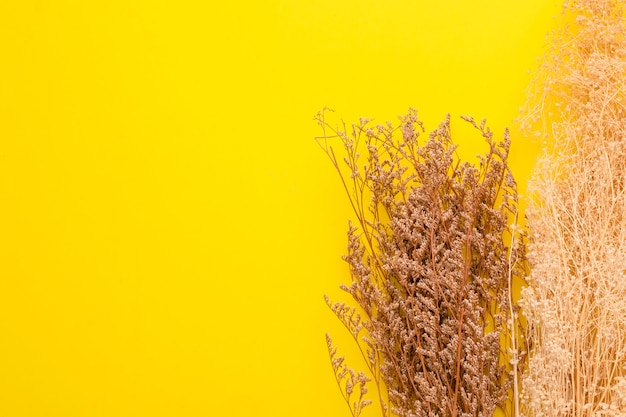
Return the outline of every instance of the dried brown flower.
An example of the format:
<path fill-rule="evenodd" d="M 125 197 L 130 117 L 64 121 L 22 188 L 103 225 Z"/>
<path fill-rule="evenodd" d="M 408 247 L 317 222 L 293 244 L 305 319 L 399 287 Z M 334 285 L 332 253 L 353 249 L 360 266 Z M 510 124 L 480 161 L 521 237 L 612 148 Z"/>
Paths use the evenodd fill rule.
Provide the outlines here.
<path fill-rule="evenodd" d="M 325 133 L 318 141 L 338 172 L 355 213 L 357 226 L 350 225 L 348 232 L 348 252 L 345 258 L 350 268 L 352 283 L 342 287 L 356 302 L 355 308 L 327 300 L 328 305 L 349 331 L 360 348 L 378 392 L 382 416 L 492 416 L 497 407 L 504 410 L 512 397 L 517 398 L 517 370 L 524 353 L 518 350 L 520 325 L 511 293 L 512 280 L 524 278 L 524 249 L 519 230 L 508 225 L 516 221 L 518 210 L 516 184 L 507 163 L 510 141 L 507 131 L 502 142 L 495 141 L 484 120 L 479 124 L 469 117 L 463 118 L 477 128 L 489 149 L 476 166 L 459 160 L 451 137 L 449 116 L 424 141 L 420 138 L 425 129 L 412 108 L 396 127 L 389 123 L 373 126 L 366 119 L 350 127 L 333 127 L 326 119 L 327 111 L 321 111 L 316 118 Z M 338 382 L 353 380 L 355 374 L 336 359 L 336 351 L 328 338 L 329 351 Z M 353 415 L 358 415 L 364 406 L 361 395 L 354 405 L 342 388 Z M 339 159 L 331 143 L 338 138 L 343 146 L 343 161 Z"/>

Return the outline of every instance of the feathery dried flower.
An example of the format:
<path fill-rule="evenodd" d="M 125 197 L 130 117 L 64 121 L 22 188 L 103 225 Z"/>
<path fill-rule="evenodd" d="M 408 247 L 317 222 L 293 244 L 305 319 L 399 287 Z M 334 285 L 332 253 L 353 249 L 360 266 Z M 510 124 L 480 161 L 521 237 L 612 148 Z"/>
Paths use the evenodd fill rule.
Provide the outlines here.
<path fill-rule="evenodd" d="M 371 128 L 365 120 L 354 126 L 348 138 L 346 126 L 334 127 L 327 121 L 325 108 L 316 117 L 325 134 L 317 140 L 339 174 L 355 213 L 358 227 L 350 225 L 348 232 L 348 252 L 344 258 L 350 267 L 352 283 L 341 287 L 352 296 L 363 315 L 358 315 L 355 308 L 326 300 L 331 309 L 349 331 L 360 349 L 376 387 L 383 416 L 492 416 L 496 408 L 506 409 L 507 400 L 517 396 L 517 377 L 524 350 L 519 348 L 520 323 L 511 293 L 512 281 L 525 277 L 524 262 L 525 251 L 521 233 L 508 225 L 517 218 L 518 206 L 516 184 L 507 163 L 510 139 L 507 131 L 502 142 L 496 143 L 484 120 L 479 125 L 470 117 L 463 118 L 478 130 L 489 148 L 477 166 L 459 161 L 451 136 L 449 115 L 423 144 L 418 140 L 425 129 L 412 108 L 396 127 L 389 123 Z M 343 143 L 345 165 L 341 164 L 330 142 L 335 137 Z M 352 381 L 353 370 L 338 374 L 342 363 L 334 368 L 338 380 Z M 363 403 L 350 403 L 347 391 L 344 397 L 354 416 L 362 411 Z M 367 150 L 364 162 L 357 151 L 362 147 Z M 329 341 L 331 360 L 336 353 Z"/>
<path fill-rule="evenodd" d="M 553 140 L 540 159 L 531 185 L 534 195 L 529 211 L 531 277 L 523 295 L 523 311 L 528 321 L 529 336 L 532 340 L 527 371 L 524 378 L 524 411 L 527 416 L 574 416 L 581 417 L 626 415 L 626 405 L 623 400 L 626 371 L 626 285 L 623 268 L 626 262 L 626 121 L 624 103 L 626 88 L 626 31 L 623 0 L 572 0 L 564 7 L 564 20 L 574 22 L 552 35 L 552 46 L 541 70 L 526 112 L 530 119 L 541 119 L 545 122 L 535 130 Z M 550 116 L 552 105 L 557 110 Z"/>

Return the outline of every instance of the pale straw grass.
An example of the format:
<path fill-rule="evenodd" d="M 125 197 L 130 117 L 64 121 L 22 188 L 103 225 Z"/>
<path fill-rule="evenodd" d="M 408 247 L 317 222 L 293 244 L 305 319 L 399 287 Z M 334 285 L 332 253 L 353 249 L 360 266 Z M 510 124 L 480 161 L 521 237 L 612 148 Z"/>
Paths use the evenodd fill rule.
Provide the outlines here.
<path fill-rule="evenodd" d="M 568 27 L 553 34 L 551 47 L 527 109 L 526 128 L 537 126 L 536 131 L 547 139 L 544 153 L 537 165 L 536 174 L 529 185 L 533 198 L 529 205 L 528 222 L 532 236 L 528 257 L 531 263 L 529 286 L 523 290 L 523 312 L 528 321 L 529 355 L 528 367 L 523 378 L 523 395 L 524 413 L 528 416 L 572 416 L 581 417 L 626 415 L 626 192 L 626 113 L 624 98 L 626 59 L 626 31 L 624 27 L 623 1 L 607 0 L 578 0 L 565 5 L 563 18 Z"/>

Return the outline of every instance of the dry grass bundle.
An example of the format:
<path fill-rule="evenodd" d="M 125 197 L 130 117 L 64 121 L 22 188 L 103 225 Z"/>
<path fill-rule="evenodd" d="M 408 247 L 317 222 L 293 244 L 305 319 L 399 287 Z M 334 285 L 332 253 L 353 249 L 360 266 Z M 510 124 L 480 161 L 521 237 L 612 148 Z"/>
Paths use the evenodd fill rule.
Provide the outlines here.
<path fill-rule="evenodd" d="M 516 372 L 521 355 L 517 351 L 519 324 L 511 296 L 511 281 L 526 274 L 522 269 L 525 250 L 516 228 L 508 226 L 518 213 L 516 185 L 507 163 L 510 141 L 507 131 L 502 142 L 495 142 L 484 121 L 478 125 L 470 118 L 464 118 L 479 131 L 489 148 L 478 166 L 460 162 L 451 139 L 449 116 L 422 144 L 420 134 L 425 130 L 412 109 L 395 128 L 392 124 L 373 126 L 363 119 L 348 132 L 346 126 L 334 127 L 326 120 L 324 110 L 318 114 L 317 120 L 324 130 L 324 136 L 317 140 L 339 173 L 355 213 L 358 227 L 350 226 L 348 252 L 345 258 L 350 267 L 352 284 L 341 287 L 352 296 L 357 306 L 326 301 L 354 338 L 368 366 L 368 372 L 377 387 L 382 416 L 492 416 L 497 407 L 504 409 L 511 396 L 516 397 Z M 354 417 L 371 402 L 365 399 L 367 376 L 349 369 L 328 337 L 328 346 L 337 381 Z M 343 159 L 339 159 L 331 145 L 332 138 L 341 140 Z M 504 339 L 511 349 L 502 349 Z"/>
<path fill-rule="evenodd" d="M 553 145 L 547 146 L 530 186 L 535 195 L 528 214 L 532 240 L 529 246 L 529 259 L 532 265 L 528 288 L 523 291 L 524 310 L 533 345 L 529 353 L 528 370 L 523 378 L 525 413 L 530 416 L 603 416 L 626 415 L 626 192 L 626 111 L 625 107 L 626 33 L 622 0 L 576 0 L 566 5 L 564 11 L 568 27 L 552 37 L 552 48 L 542 72 L 536 96 L 530 100 L 538 105 L 530 114 L 535 122 L 544 117 L 542 133 L 553 138 Z"/>

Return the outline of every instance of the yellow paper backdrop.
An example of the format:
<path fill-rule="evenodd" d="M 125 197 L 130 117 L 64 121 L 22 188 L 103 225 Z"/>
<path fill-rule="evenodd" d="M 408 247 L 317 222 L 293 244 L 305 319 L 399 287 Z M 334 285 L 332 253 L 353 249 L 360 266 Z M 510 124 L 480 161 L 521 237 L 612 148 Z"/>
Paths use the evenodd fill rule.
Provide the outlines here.
<path fill-rule="evenodd" d="M 320 107 L 331 106 L 348 122 L 362 116 L 393 120 L 410 106 L 417 107 L 430 128 L 451 111 L 455 130 L 461 113 L 488 118 L 496 133 L 514 122 L 533 68 L 560 7 L 557 1 L 429 0 L 193 1 L 133 0 L 85 1 L 0 1 L 0 417 L 283 416 L 348 416 L 333 380 L 323 334 L 330 330 L 343 352 L 353 355 L 349 342 L 321 298 L 324 293 L 339 297 L 338 284 L 349 280 L 342 256 L 349 210 L 338 179 L 312 137 L 320 133 L 312 118 Z M 512 163 L 521 183 L 527 180 L 537 147 L 515 136 Z"/>

